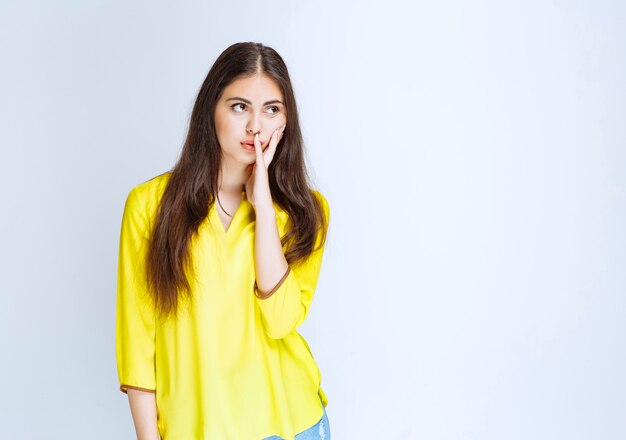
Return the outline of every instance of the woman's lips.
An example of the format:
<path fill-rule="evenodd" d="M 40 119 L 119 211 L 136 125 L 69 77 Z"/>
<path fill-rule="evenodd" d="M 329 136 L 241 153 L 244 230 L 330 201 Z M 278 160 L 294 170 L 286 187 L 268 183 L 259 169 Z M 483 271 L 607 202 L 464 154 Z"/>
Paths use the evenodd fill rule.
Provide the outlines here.
<path fill-rule="evenodd" d="M 249 151 L 255 151 L 254 141 L 252 140 L 247 140 L 242 142 L 241 143 L 241 144 L 244 148 L 245 149 Z M 262 149 L 263 151 L 265 147 L 265 143 L 259 140 Z"/>
<path fill-rule="evenodd" d="M 242 142 L 241 144 L 243 148 L 247 150 L 248 151 L 255 151 L 255 149 L 254 142 Z"/>

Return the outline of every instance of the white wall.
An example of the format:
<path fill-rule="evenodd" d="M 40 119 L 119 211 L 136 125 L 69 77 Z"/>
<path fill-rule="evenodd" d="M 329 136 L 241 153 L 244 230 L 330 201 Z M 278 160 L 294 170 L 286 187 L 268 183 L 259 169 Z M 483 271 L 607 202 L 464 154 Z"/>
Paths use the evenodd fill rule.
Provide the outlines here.
<path fill-rule="evenodd" d="M 332 224 L 320 284 L 308 320 L 301 328 L 321 368 L 333 439 L 626 439 L 626 298 L 626 87 L 626 9 L 621 1 L 327 2 L 8 2 L 0 3 L 0 101 L 2 278 L 4 286 L 0 298 L 0 437 L 14 439 L 135 438 L 127 398 L 118 389 L 114 347 L 114 325 L 117 249 L 124 199 L 130 187 L 171 167 L 180 151 L 194 97 L 212 62 L 223 49 L 236 41 L 259 41 L 275 48 L 285 58 L 294 81 L 313 177 L 331 204 Z"/>

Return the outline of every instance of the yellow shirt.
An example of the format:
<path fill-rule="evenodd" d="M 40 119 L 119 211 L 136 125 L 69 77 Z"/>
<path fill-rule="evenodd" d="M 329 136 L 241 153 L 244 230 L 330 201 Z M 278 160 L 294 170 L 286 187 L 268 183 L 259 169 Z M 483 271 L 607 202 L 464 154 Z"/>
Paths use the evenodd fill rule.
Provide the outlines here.
<path fill-rule="evenodd" d="M 322 416 L 328 401 L 321 387 L 321 374 L 306 341 L 296 330 L 306 317 L 314 295 L 322 263 L 323 247 L 315 252 L 302 264 L 291 265 L 291 271 L 278 289 L 267 299 L 257 298 L 254 293 L 255 274 L 253 250 L 255 227 L 255 211 L 242 191 L 241 203 L 226 232 L 213 203 L 191 244 L 190 250 L 196 276 L 190 279 L 192 290 L 191 308 L 183 301 L 177 320 L 170 319 L 164 323 L 157 320 L 146 294 L 145 261 L 149 232 L 154 223 L 158 202 L 171 175 L 169 171 L 133 188 L 128 194 L 122 219 L 119 249 L 116 320 L 116 357 L 120 389 L 135 388 L 156 392 L 159 431 L 163 440 L 259 440 L 274 435 L 293 440 L 296 434 L 314 425 Z M 274 203 L 279 234 L 284 235 L 288 214 Z M 313 190 L 315 196 L 322 200 L 326 217 L 329 221 L 329 204 L 319 191 Z"/>

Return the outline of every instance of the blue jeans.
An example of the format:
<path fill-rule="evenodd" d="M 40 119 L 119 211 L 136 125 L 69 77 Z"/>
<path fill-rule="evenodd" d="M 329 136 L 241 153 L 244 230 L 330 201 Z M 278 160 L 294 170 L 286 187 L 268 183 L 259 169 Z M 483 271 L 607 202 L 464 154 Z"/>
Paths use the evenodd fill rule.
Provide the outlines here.
<path fill-rule="evenodd" d="M 324 412 L 322 418 L 314 425 L 304 431 L 303 431 L 295 435 L 295 440 L 331 440 L 330 432 L 330 428 L 326 412 L 324 407 Z M 283 440 L 280 436 L 273 436 L 265 438 L 261 440 Z"/>

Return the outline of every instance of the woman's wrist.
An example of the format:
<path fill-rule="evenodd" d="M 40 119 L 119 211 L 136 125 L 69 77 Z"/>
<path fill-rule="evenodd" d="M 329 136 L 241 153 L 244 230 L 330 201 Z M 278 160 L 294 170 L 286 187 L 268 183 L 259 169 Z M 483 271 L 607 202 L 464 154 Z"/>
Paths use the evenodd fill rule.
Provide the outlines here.
<path fill-rule="evenodd" d="M 261 204 L 256 204 L 255 211 L 257 219 L 259 218 L 268 218 L 275 219 L 277 213 L 273 203 L 263 203 Z"/>
<path fill-rule="evenodd" d="M 289 265 L 287 269 L 282 277 L 271 290 L 267 292 L 263 292 L 258 289 L 257 283 L 255 280 L 254 288 L 255 292 L 255 296 L 260 299 L 266 299 L 275 293 L 284 282 L 288 276 L 291 270 Z"/>

